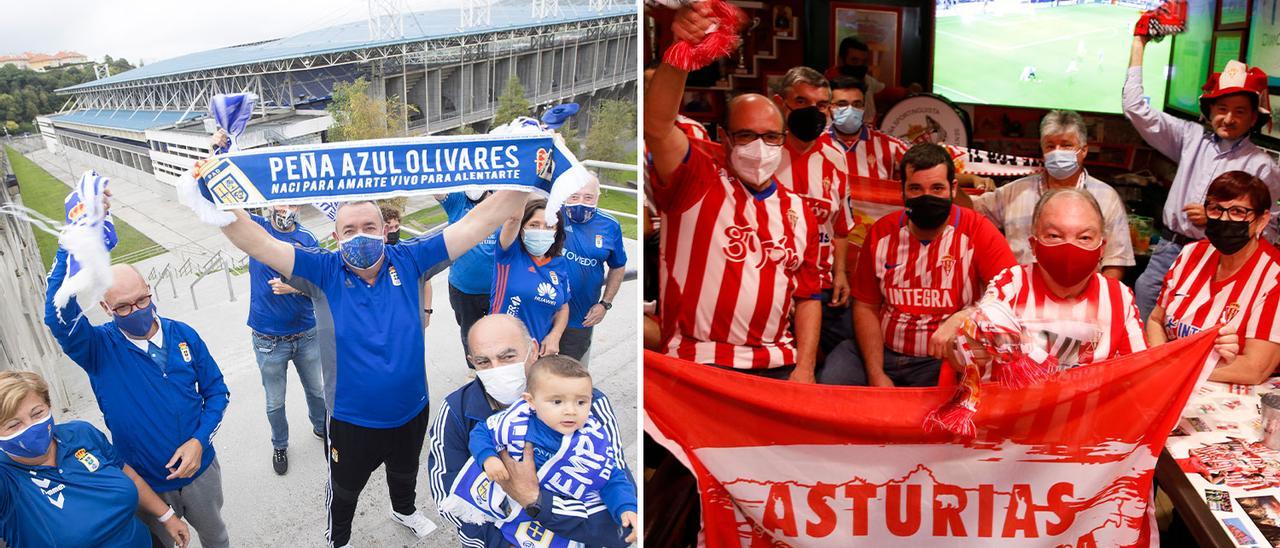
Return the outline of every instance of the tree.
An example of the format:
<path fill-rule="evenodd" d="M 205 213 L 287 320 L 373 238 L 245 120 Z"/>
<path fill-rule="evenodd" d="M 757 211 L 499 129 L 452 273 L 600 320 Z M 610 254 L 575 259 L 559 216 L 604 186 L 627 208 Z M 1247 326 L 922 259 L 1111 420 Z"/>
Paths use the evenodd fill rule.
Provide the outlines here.
<path fill-rule="evenodd" d="M 531 106 L 525 96 L 525 89 L 517 76 L 512 75 L 507 82 L 502 94 L 499 98 L 493 125 L 495 127 L 505 124 L 520 116 L 529 116 L 531 112 Z"/>
<path fill-rule="evenodd" d="M 4 126 L 10 134 L 17 133 L 19 129 L 19 124 L 12 120 L 8 120 L 4 122 Z"/>
<path fill-rule="evenodd" d="M 329 141 L 345 141 L 384 138 L 400 136 L 404 134 L 410 109 L 400 98 L 394 96 L 386 100 L 377 100 L 369 95 L 369 82 L 361 78 L 349 83 L 338 82 L 335 86 L 332 94 L 333 98 L 327 109 L 335 120 L 329 131 Z"/>
<path fill-rule="evenodd" d="M 582 148 L 578 139 L 579 129 L 576 122 L 572 119 L 570 119 L 556 131 L 563 139 L 565 146 L 576 156 L 581 156 L 582 152 Z"/>
<path fill-rule="evenodd" d="M 635 162 L 634 149 L 637 111 L 634 103 L 618 100 L 604 100 L 593 109 L 591 127 L 586 138 L 584 158 L 595 160 L 625 163 Z M 629 181 L 632 176 L 624 172 L 608 170 L 601 173 L 602 178 L 615 182 Z"/>
<path fill-rule="evenodd" d="M 326 110 L 334 117 L 334 123 L 328 130 L 329 141 L 347 141 L 395 137 L 404 135 L 411 106 L 407 106 L 399 97 L 394 96 L 386 100 L 379 100 L 369 96 L 369 82 L 361 78 L 349 84 L 340 82 L 333 88 L 333 98 Z M 408 202 L 407 198 L 401 197 L 375 201 L 380 206 L 393 208 L 403 212 Z"/>

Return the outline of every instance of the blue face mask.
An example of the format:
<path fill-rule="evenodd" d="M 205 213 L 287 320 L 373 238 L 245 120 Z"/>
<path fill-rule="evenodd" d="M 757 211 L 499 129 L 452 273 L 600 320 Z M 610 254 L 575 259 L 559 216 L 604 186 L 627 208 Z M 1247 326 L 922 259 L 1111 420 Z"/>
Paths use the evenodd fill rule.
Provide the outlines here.
<path fill-rule="evenodd" d="M 1045 155 L 1045 168 L 1049 175 L 1055 179 L 1065 179 L 1075 174 L 1080 167 L 1076 151 L 1070 150 L 1053 150 Z"/>
<path fill-rule="evenodd" d="M 839 132 L 846 134 L 853 134 L 859 132 L 862 128 L 864 117 L 864 110 L 850 106 L 836 108 L 833 113 L 833 124 Z"/>
<path fill-rule="evenodd" d="M 565 216 L 570 222 L 577 223 L 586 223 L 593 217 L 598 207 L 585 204 L 573 204 L 564 206 L 562 210 Z"/>
<path fill-rule="evenodd" d="M 534 256 L 541 256 L 545 255 L 553 244 L 555 239 L 555 231 L 542 229 L 525 229 L 521 239 L 527 252 Z"/>
<path fill-rule="evenodd" d="M 382 237 L 365 234 L 358 234 L 348 239 L 340 242 L 341 256 L 346 263 L 353 268 L 360 269 L 368 269 L 376 263 L 383 257 L 385 242 Z"/>
<path fill-rule="evenodd" d="M 146 308 L 139 309 L 125 316 L 116 316 L 113 314 L 116 324 L 122 331 L 131 336 L 137 338 L 145 337 L 150 331 L 155 320 L 155 303 L 151 302 Z"/>
<path fill-rule="evenodd" d="M 52 442 L 52 434 L 53 418 L 51 412 L 44 420 L 30 425 L 26 428 L 8 437 L 0 437 L 0 450 L 12 456 L 27 459 L 42 457 L 47 453 Z"/>

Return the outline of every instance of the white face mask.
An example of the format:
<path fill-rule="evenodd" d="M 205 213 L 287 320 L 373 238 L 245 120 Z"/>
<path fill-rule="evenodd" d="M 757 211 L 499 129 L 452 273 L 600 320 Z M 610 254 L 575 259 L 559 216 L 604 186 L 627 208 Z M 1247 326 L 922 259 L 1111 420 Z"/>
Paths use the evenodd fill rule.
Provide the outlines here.
<path fill-rule="evenodd" d="M 486 393 L 502 405 L 508 405 L 516 401 L 526 390 L 526 372 L 524 367 L 532 351 L 532 344 L 530 349 L 523 360 L 515 363 L 503 364 L 498 364 L 487 369 L 477 369 L 476 374 L 484 387 Z"/>
<path fill-rule="evenodd" d="M 780 165 L 782 146 L 769 146 L 761 139 L 757 139 L 746 145 L 734 146 L 730 154 L 730 163 L 737 175 L 745 182 L 752 185 L 758 186 L 769 180 Z"/>
<path fill-rule="evenodd" d="M 1045 155 L 1044 163 L 1045 168 L 1049 175 L 1056 179 L 1062 180 L 1075 174 L 1080 167 L 1077 152 L 1073 150 L 1053 150 Z"/>

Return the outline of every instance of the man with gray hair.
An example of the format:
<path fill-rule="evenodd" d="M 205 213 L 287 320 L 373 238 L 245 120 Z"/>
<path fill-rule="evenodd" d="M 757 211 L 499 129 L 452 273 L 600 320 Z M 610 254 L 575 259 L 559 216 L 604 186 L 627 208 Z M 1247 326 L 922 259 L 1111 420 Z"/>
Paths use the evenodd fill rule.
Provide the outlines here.
<path fill-rule="evenodd" d="M 852 213 L 849 207 L 849 170 L 843 146 L 836 146 L 837 137 L 827 125 L 832 95 L 830 84 L 822 74 L 809 67 L 800 66 L 787 70 L 773 98 L 784 114 L 788 131 L 781 162 L 775 176 L 780 185 L 799 196 L 807 209 L 812 211 L 818 222 L 818 241 L 812 243 L 819 247 L 819 268 L 823 307 L 823 322 L 820 346 L 824 354 L 837 344 L 851 335 L 847 316 L 849 284 L 846 272 L 848 243 L 847 236 L 853 225 Z"/>
<path fill-rule="evenodd" d="M 1103 220 L 1102 275 L 1118 280 L 1122 278 L 1126 267 L 1133 266 L 1135 262 L 1125 206 L 1116 191 L 1107 184 L 1089 175 L 1082 165 L 1087 152 L 1086 126 L 1080 115 L 1072 110 L 1052 110 L 1042 120 L 1040 126 L 1040 140 L 1046 171 L 1019 179 L 995 190 L 973 198 L 973 209 L 990 219 L 1005 235 L 1019 264 L 1029 264 L 1035 260 L 1031 244 L 1033 213 L 1042 195 L 1051 190 L 1071 188 L 1087 191 L 1099 206 Z"/>

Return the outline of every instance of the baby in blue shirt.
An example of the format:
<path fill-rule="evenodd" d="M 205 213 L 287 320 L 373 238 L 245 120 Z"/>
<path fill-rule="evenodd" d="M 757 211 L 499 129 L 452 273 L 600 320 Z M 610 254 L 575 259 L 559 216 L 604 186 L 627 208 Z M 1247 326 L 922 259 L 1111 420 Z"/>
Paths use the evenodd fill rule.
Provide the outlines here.
<path fill-rule="evenodd" d="M 505 449 L 514 460 L 523 458 L 524 443 L 532 443 L 534 460 L 542 486 L 558 494 L 580 500 L 587 504 L 603 504 L 617 523 L 625 528 L 634 528 L 638 523 L 636 486 L 626 470 L 618 462 L 612 438 L 602 422 L 591 414 L 593 399 L 604 395 L 595 390 L 588 370 L 575 359 L 561 354 L 541 358 L 532 365 L 527 376 L 527 386 L 522 398 L 505 410 L 476 425 L 471 433 L 469 449 L 490 480 L 505 481 L 510 477 L 498 454 Z"/>

